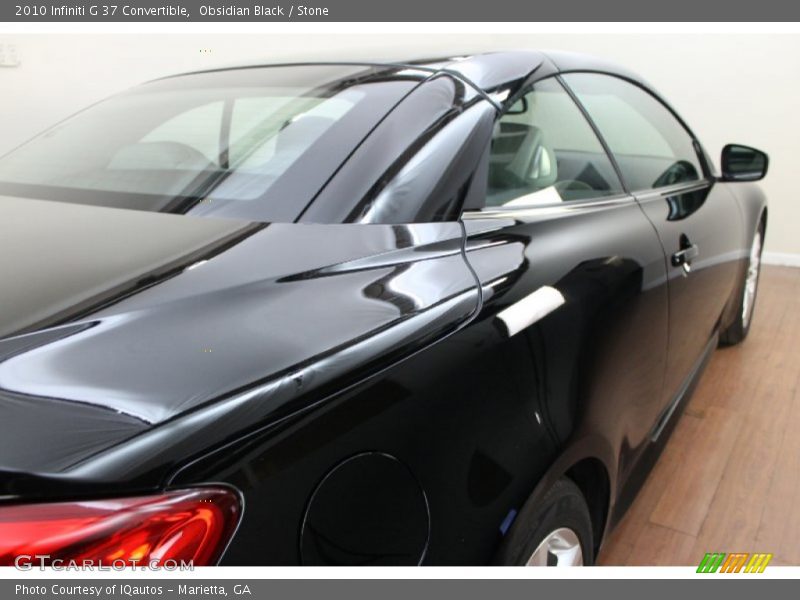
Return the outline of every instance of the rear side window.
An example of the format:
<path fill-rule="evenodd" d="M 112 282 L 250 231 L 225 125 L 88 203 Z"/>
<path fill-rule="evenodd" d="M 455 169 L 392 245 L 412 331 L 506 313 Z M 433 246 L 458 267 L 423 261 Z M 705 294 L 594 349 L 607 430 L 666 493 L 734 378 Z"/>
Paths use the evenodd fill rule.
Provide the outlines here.
<path fill-rule="evenodd" d="M 487 206 L 528 206 L 604 197 L 621 193 L 622 187 L 611 162 L 591 127 L 578 107 L 556 79 L 545 79 L 534 84 L 533 88 L 516 102 L 496 123 L 491 147 L 487 201 Z"/>
<path fill-rule="evenodd" d="M 651 189 L 700 180 L 702 176 L 702 170 L 693 140 L 684 127 L 660 101 L 642 89 L 620 78 L 600 74 L 574 73 L 562 76 L 567 84 L 575 93 L 595 123 L 618 163 L 623 176 L 632 191 Z"/>

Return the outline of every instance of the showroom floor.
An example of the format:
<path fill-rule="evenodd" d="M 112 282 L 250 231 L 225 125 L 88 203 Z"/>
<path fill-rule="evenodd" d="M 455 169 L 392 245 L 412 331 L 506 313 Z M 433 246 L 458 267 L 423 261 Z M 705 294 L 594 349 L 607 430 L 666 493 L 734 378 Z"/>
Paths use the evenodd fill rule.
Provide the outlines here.
<path fill-rule="evenodd" d="M 697 565 L 707 551 L 774 553 L 772 564 L 800 564 L 800 337 L 800 268 L 764 267 L 752 327 L 747 341 L 736 347 L 719 349 L 713 356 L 696 391 L 659 460 L 626 516 L 600 552 L 599 563 L 605 565 Z"/>

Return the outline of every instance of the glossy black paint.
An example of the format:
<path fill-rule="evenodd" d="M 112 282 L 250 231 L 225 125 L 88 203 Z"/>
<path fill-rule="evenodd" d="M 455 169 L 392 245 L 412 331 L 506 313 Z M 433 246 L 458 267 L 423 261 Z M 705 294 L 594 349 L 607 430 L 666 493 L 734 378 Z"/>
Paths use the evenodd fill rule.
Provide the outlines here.
<path fill-rule="evenodd" d="M 328 472 L 313 493 L 304 514 L 300 538 L 300 552 L 302 565 L 350 564 L 417 565 L 424 558 L 429 540 L 430 524 L 428 505 L 424 491 L 409 469 L 393 456 L 375 452 L 367 452 L 346 459 Z M 353 529 L 350 519 L 340 519 L 340 514 L 359 515 L 361 526 Z M 337 506 L 339 510 L 331 511 L 330 506 Z"/>
<path fill-rule="evenodd" d="M 570 71 L 607 72 L 647 86 L 629 73 L 578 55 L 510 52 L 366 68 L 369 80 L 410 86 L 402 100 L 340 157 L 326 182 L 310 179 L 287 195 L 285 223 L 255 223 L 244 219 L 165 214 L 0 196 L 0 276 L 6 283 L 0 325 L 0 492 L 6 502 L 116 495 L 208 482 L 228 482 L 243 492 L 246 503 L 242 524 L 223 559 L 223 564 L 480 564 L 490 562 L 524 502 L 534 502 L 565 473 L 578 483 L 591 506 L 596 540 L 619 518 L 638 471 L 700 370 L 710 344 L 732 319 L 753 233 L 766 212 L 764 195 L 752 184 L 720 182 L 710 170 L 694 185 L 533 208 L 481 210 L 486 184 L 486 155 L 494 118 L 528 82 Z M 510 338 L 497 314 L 545 285 L 561 294 L 564 304 Z M 700 248 L 689 275 L 670 259 L 688 242 Z M 240 78 L 262 67 L 201 74 Z"/>

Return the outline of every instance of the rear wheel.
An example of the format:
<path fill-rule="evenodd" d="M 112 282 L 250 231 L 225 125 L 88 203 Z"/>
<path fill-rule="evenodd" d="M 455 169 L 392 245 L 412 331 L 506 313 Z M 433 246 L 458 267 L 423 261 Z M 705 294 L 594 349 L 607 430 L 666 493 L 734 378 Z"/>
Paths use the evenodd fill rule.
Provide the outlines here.
<path fill-rule="evenodd" d="M 747 269 L 741 291 L 739 305 L 734 322 L 720 335 L 720 342 L 725 345 L 732 345 L 737 344 L 744 340 L 749 331 L 756 299 L 760 273 L 763 238 L 763 228 L 759 227 L 755 235 L 751 246 Z"/>
<path fill-rule="evenodd" d="M 524 566 L 584 566 L 583 555 L 580 541 L 576 532 L 569 528 L 563 527 L 550 532 L 533 552 L 526 562 Z"/>
<path fill-rule="evenodd" d="M 501 564 L 523 566 L 574 566 L 589 565 L 593 563 L 593 534 L 588 506 L 579 488 L 570 479 L 562 478 L 555 483 L 545 496 L 542 501 L 536 504 L 527 503 L 518 516 L 511 531 L 500 550 L 496 561 Z"/>

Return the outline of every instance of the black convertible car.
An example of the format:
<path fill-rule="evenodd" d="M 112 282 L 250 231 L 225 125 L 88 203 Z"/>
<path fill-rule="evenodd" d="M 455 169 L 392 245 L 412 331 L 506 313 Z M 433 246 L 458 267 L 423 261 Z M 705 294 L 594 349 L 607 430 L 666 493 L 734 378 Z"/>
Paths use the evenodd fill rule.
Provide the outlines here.
<path fill-rule="evenodd" d="M 90 107 L 3 157 L 0 167 L 0 564 L 195 565 L 591 564 L 607 532 L 621 517 L 654 460 L 713 348 L 742 341 L 751 323 L 767 216 L 764 194 L 752 182 L 766 175 L 767 156 L 747 146 L 727 145 L 718 174 L 697 138 L 662 98 L 633 73 L 591 58 L 569 54 L 519 51 L 397 63 L 255 65 L 187 74 L 153 81 Z"/>

